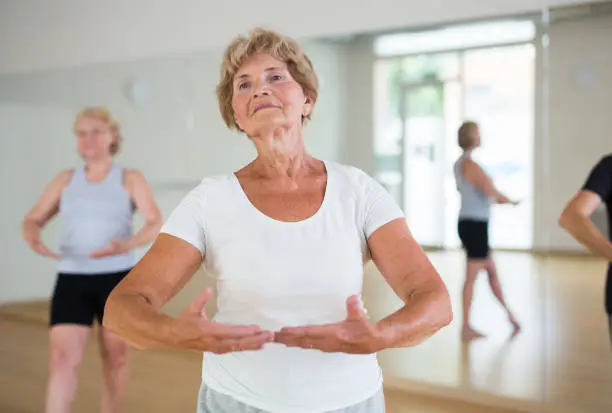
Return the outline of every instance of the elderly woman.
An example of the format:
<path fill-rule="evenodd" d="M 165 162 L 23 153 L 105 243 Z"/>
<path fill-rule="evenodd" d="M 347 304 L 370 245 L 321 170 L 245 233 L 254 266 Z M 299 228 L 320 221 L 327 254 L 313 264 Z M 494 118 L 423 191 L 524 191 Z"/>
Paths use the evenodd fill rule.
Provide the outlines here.
<path fill-rule="evenodd" d="M 199 413 L 270 412 L 289 413 L 342 412 L 379 413 L 385 411 L 381 373 L 375 353 L 386 348 L 418 345 L 452 320 L 449 296 L 441 278 L 410 234 L 401 211 L 378 183 L 356 168 L 316 159 L 307 153 L 303 139 L 303 128 L 317 100 L 318 84 L 313 67 L 296 41 L 266 30 L 254 30 L 248 38 L 239 37 L 230 44 L 222 61 L 221 78 L 217 91 L 221 113 L 227 125 L 245 132 L 257 150 L 257 158 L 237 172 L 205 178 L 172 212 L 154 245 L 109 297 L 105 324 L 139 349 L 165 347 L 203 351 L 203 378 L 198 405 Z M 368 318 L 360 301 L 364 262 L 371 257 L 406 306 L 376 323 Z M 207 289 L 176 319 L 163 314 L 159 309 L 186 284 L 202 263 L 216 278 L 218 289 L 218 311 L 213 320 L 207 318 L 203 309 L 212 296 Z"/>
<path fill-rule="evenodd" d="M 489 284 L 494 295 L 506 311 L 509 321 L 513 328 L 513 334 L 517 334 L 520 330 L 520 325 L 505 300 L 500 281 L 498 277 L 496 265 L 491 254 L 488 238 L 488 228 L 491 203 L 517 205 L 518 202 L 510 200 L 507 196 L 498 191 L 490 177 L 486 173 L 472 158 L 472 152 L 480 146 L 481 140 L 478 124 L 471 121 L 465 121 L 458 130 L 458 145 L 464 151 L 454 165 L 454 172 L 457 188 L 461 198 L 458 225 L 458 234 L 467 256 L 466 265 L 466 277 L 464 282 L 462 298 L 463 309 L 462 337 L 465 341 L 485 337 L 482 333 L 474 329 L 470 324 L 470 313 L 472 302 L 474 286 L 478 273 L 484 269 L 487 273 Z"/>

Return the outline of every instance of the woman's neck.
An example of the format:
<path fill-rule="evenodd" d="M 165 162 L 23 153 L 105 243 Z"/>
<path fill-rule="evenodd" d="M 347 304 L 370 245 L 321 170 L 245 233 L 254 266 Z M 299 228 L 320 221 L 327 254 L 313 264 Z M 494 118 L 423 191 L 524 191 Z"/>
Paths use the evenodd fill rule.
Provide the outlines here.
<path fill-rule="evenodd" d="M 112 157 L 107 157 L 99 159 L 91 160 L 87 160 L 85 168 L 87 172 L 93 175 L 102 175 L 107 173 L 110 169 L 112 167 L 113 161 Z"/>
<path fill-rule="evenodd" d="M 314 158 L 307 154 L 303 140 L 301 130 L 277 131 L 267 137 L 256 137 L 252 138 L 258 153 L 258 155 L 252 165 L 254 172 L 262 177 L 270 179 L 275 178 L 286 179 L 290 181 L 294 181 L 312 166 Z"/>

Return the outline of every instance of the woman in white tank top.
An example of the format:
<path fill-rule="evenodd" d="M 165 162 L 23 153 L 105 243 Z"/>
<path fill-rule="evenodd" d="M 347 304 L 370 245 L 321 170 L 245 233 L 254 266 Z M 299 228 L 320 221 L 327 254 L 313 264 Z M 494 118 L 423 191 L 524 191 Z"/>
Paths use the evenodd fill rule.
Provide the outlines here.
<path fill-rule="evenodd" d="M 112 289 L 117 285 L 135 264 L 133 249 L 151 242 L 158 233 L 162 218 L 145 178 L 136 170 L 123 168 L 113 162 L 113 156 L 118 152 L 121 140 L 119 126 L 108 110 L 101 108 L 86 108 L 77 115 L 74 127 L 78 151 L 85 163 L 82 167 L 60 172 L 51 182 L 40 199 L 24 218 L 23 234 L 30 247 L 39 254 L 58 260 L 58 276 L 51 301 L 50 328 L 50 371 L 45 408 L 45 413 L 68 413 L 76 391 L 77 371 L 94 321 L 102 322 L 105 302 Z M 127 378 L 127 344 L 119 337 L 103 327 L 99 336 L 104 372 L 104 390 L 102 394 L 102 412 L 117 412 L 124 392 Z M 59 252 L 54 252 L 44 245 L 40 236 L 41 231 L 55 215 L 60 216 L 62 224 Z M 135 210 L 139 210 L 145 218 L 145 225 L 138 233 L 132 234 L 132 218 Z"/>
<path fill-rule="evenodd" d="M 497 274 L 497 267 L 490 251 L 488 232 L 489 215 L 490 204 L 506 204 L 517 205 L 519 202 L 513 201 L 499 191 L 494 185 L 492 180 L 472 158 L 472 152 L 480 146 L 481 140 L 478 124 L 471 121 L 465 121 L 458 130 L 458 145 L 464 151 L 454 165 L 454 172 L 461 203 L 458 224 L 458 234 L 466 255 L 466 274 L 462 291 L 462 327 L 461 331 L 462 339 L 466 341 L 484 337 L 482 333 L 473 328 L 470 322 L 470 315 L 476 277 L 483 269 L 487 272 L 489 284 L 495 296 L 506 311 L 509 321 L 513 328 L 513 334 L 517 334 L 520 330 L 520 325 L 514 314 L 510 309 L 503 294 L 501 283 Z"/>
<path fill-rule="evenodd" d="M 222 116 L 227 126 L 245 132 L 257 150 L 257 158 L 237 172 L 207 177 L 185 197 L 169 217 L 154 245 L 109 298 L 105 324 L 138 348 L 168 347 L 204 351 L 199 413 L 261 412 L 306 413 L 338 412 L 380 413 L 385 410 L 381 374 L 375 353 L 386 348 L 415 346 L 452 321 L 449 293 L 437 272 L 411 235 L 402 212 L 382 186 L 357 168 L 319 160 L 306 153 L 302 129 L 312 113 L 318 96 L 318 81 L 312 65 L 296 41 L 267 30 L 254 30 L 248 38 L 240 37 L 231 42 L 224 56 L 217 93 Z M 405 306 L 382 320 L 369 320 L 360 301 L 364 262 L 372 258 Z M 177 320 L 160 312 L 163 305 L 186 284 L 202 263 L 217 281 L 217 314 L 210 320 L 202 310 L 213 294 L 205 290 Z"/>

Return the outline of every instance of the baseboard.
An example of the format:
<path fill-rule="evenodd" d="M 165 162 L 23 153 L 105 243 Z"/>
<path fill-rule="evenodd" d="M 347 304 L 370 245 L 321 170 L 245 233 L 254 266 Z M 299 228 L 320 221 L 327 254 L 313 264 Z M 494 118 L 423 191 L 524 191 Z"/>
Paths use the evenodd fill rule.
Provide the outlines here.
<path fill-rule="evenodd" d="M 571 257 L 584 258 L 599 258 L 594 254 L 587 250 L 579 250 L 547 249 L 537 248 L 527 249 L 499 248 L 495 248 L 492 252 L 512 253 L 531 254 L 540 257 L 559 257 L 561 258 L 566 257 L 573 258 Z M 436 246 L 422 246 L 422 249 L 426 252 L 449 252 L 453 253 L 462 252 L 461 248 L 447 248 Z"/>
<path fill-rule="evenodd" d="M 404 380 L 389 378 L 384 378 L 384 384 L 385 389 L 400 391 L 407 393 L 452 401 L 456 401 L 468 404 L 479 406 L 502 409 L 518 413 L 538 413 L 542 411 L 542 403 L 501 396 L 468 388 L 456 387 L 452 387 L 409 380 Z"/>

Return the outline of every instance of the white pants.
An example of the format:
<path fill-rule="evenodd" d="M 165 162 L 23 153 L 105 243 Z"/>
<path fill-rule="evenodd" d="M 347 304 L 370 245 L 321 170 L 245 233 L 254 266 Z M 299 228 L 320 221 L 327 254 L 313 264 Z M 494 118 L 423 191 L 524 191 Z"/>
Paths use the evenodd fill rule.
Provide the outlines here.
<path fill-rule="evenodd" d="M 266 411 L 252 407 L 235 400 L 231 397 L 212 390 L 202 383 L 200 390 L 198 401 L 198 408 L 197 413 L 268 413 Z M 355 405 L 340 409 L 328 412 L 311 412 L 314 413 L 385 413 L 385 401 L 382 387 L 375 395 L 364 401 Z"/>

